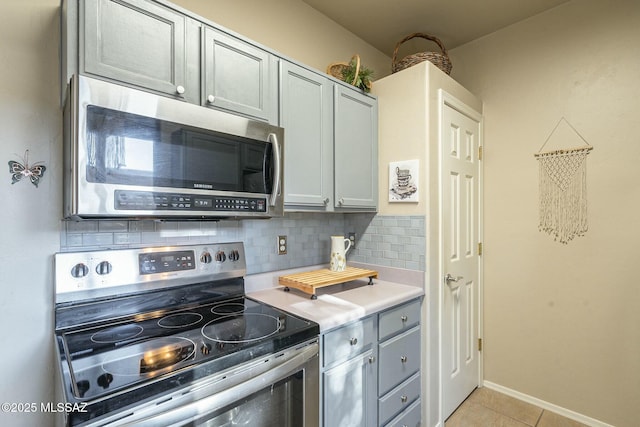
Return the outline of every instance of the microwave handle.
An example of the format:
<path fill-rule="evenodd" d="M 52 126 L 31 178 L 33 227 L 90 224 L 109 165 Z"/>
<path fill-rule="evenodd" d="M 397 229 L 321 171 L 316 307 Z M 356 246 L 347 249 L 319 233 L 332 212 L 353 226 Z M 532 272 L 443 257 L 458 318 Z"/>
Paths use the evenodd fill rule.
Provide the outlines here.
<path fill-rule="evenodd" d="M 269 142 L 273 145 L 273 162 L 274 160 L 273 183 L 272 192 L 270 202 L 270 206 L 275 206 L 279 191 L 280 184 L 281 170 L 281 155 L 280 148 L 277 137 L 275 133 L 270 133 L 268 137 Z"/>

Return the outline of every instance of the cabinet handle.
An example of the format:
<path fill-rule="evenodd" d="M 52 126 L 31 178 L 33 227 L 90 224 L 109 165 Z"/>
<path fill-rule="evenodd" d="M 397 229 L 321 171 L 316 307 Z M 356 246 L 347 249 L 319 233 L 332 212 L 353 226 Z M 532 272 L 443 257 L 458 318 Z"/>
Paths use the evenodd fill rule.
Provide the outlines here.
<path fill-rule="evenodd" d="M 370 356 L 369 359 L 368 358 L 370 364 L 373 364 L 375 362 L 375 358 L 374 356 Z"/>
<path fill-rule="evenodd" d="M 185 89 L 182 85 L 178 85 L 176 88 L 176 93 L 180 95 L 183 95 L 185 93 Z"/>
<path fill-rule="evenodd" d="M 402 356 L 400 359 L 402 363 L 406 363 L 408 359 L 407 356 Z"/>
<path fill-rule="evenodd" d="M 344 203 L 344 200 L 345 199 L 341 198 L 338 200 L 338 203 L 341 207 Z"/>
<path fill-rule="evenodd" d="M 357 338 L 353 337 L 355 338 L 351 338 L 349 342 L 351 343 L 349 344 L 353 346 L 356 345 L 358 341 Z"/>
<path fill-rule="evenodd" d="M 401 316 L 401 320 L 403 323 L 407 322 L 408 318 L 406 315 L 402 315 L 404 316 Z"/>
<path fill-rule="evenodd" d="M 409 398 L 405 395 L 401 396 L 401 401 L 402 403 L 406 403 L 408 399 Z"/>
<path fill-rule="evenodd" d="M 207 101 L 209 104 L 213 104 L 215 100 L 215 96 L 213 95 L 209 95 L 208 94 Z"/>
<path fill-rule="evenodd" d="M 329 198 L 325 198 L 323 201 L 323 202 L 325 206 L 329 204 L 330 199 Z"/>

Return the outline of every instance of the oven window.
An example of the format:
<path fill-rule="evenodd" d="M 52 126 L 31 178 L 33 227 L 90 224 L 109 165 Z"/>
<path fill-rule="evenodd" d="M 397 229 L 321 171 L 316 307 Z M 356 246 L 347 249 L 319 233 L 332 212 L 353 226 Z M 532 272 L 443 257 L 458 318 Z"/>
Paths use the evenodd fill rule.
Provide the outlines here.
<path fill-rule="evenodd" d="M 267 387 L 247 397 L 243 398 L 224 408 L 214 413 L 188 424 L 188 426 L 199 427 L 243 426 L 260 427 L 298 427 L 304 425 L 304 373 L 302 370 L 273 385 Z"/>
<path fill-rule="evenodd" d="M 208 130 L 191 127 L 157 119 L 94 106 L 87 106 L 86 150 L 87 181 L 97 183 L 143 186 L 260 193 L 271 193 L 271 145 L 267 143 Z"/>

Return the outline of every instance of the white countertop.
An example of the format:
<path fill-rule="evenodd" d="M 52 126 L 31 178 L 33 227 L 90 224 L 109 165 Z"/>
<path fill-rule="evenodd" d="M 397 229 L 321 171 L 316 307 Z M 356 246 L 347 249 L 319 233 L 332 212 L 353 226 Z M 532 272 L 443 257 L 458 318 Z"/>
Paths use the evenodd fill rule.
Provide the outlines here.
<path fill-rule="evenodd" d="M 248 296 L 319 324 L 321 333 L 369 315 L 386 309 L 424 295 L 423 287 L 374 279 L 374 285 L 368 285 L 369 279 L 363 279 L 317 289 L 317 299 L 312 300 L 309 294 L 292 288 L 289 292 L 285 292 L 283 287 L 276 287 L 248 292 Z"/>

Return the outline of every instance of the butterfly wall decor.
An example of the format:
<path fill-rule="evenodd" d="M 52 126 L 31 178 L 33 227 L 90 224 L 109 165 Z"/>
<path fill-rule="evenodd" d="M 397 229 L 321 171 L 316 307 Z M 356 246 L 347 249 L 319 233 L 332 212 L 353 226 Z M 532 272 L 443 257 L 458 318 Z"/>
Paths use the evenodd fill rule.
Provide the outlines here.
<path fill-rule="evenodd" d="M 11 160 L 8 163 L 9 167 L 9 171 L 12 175 L 12 184 L 19 182 L 23 177 L 28 177 L 32 184 L 37 187 L 41 178 L 46 170 L 46 167 L 42 163 L 44 162 L 37 162 L 30 166 L 28 163 L 28 156 L 29 150 L 25 150 L 24 164 Z"/>

